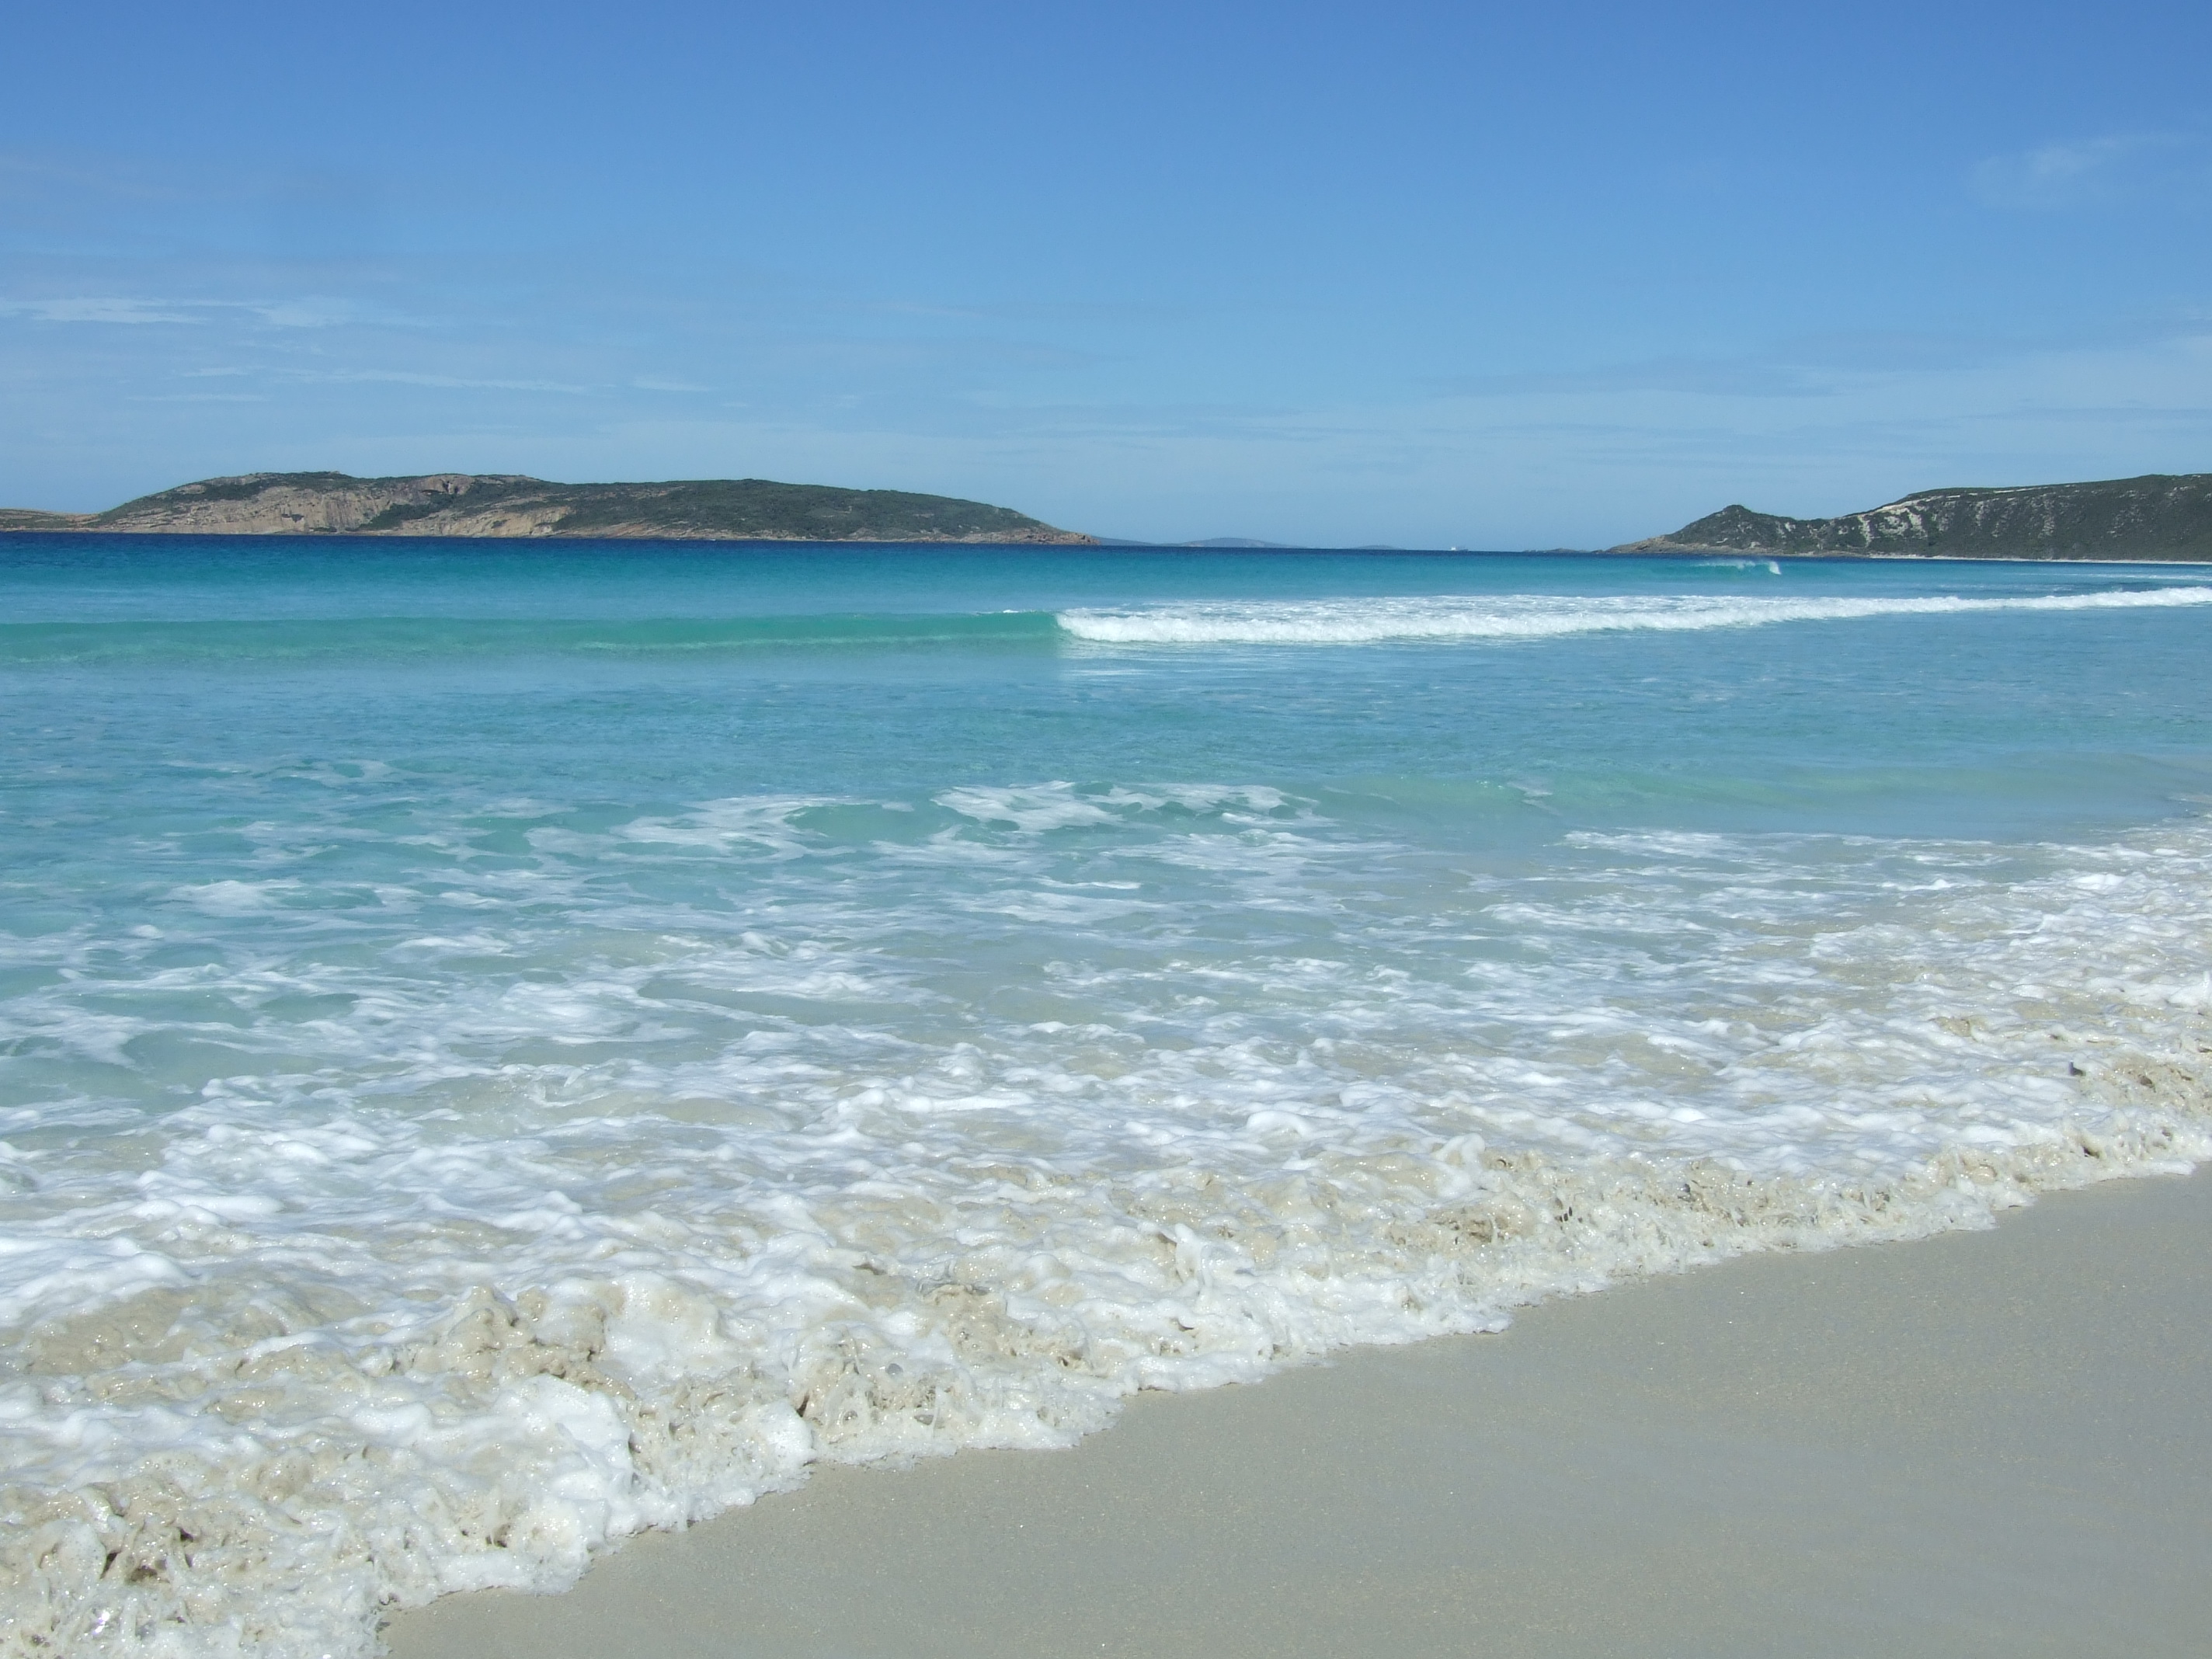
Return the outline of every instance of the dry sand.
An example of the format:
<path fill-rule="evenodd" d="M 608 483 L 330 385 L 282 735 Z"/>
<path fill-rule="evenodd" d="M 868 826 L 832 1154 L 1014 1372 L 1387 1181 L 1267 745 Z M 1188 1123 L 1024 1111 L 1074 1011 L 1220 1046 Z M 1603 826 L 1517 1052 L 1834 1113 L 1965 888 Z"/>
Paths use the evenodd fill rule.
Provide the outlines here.
<path fill-rule="evenodd" d="M 395 1620 L 387 1633 L 398 1659 L 961 1656 L 2208 1656 L 2212 1638 L 2212 1177 L 2118 1182 L 2049 1199 L 1988 1232 L 1813 1255 L 1764 1255 L 1524 1312 L 1507 1334 L 1364 1352 L 1246 1388 L 1138 1399 L 1118 1426 L 1066 1454 L 969 1453 L 900 1472 L 825 1470 L 807 1487 L 679 1534 L 637 1539 L 566 1596 L 465 1595 Z"/>

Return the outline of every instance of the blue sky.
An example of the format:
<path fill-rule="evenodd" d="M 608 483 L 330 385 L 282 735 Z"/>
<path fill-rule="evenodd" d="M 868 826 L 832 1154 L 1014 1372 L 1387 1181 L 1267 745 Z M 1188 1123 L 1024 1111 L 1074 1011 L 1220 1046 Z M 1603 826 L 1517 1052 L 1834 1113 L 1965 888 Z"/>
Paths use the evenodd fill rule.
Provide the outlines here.
<path fill-rule="evenodd" d="M 2212 9 L 2204 6 L 1102 5 L 135 6 L 3 3 L 9 96 L 0 106 L 0 504 L 88 509 L 196 477 L 252 470 L 510 471 L 566 480 L 752 476 L 971 495 L 1103 535 L 1501 547 L 1600 545 L 1672 527 L 1730 501 L 1801 514 L 1863 507 L 1918 488 L 2212 469 Z"/>

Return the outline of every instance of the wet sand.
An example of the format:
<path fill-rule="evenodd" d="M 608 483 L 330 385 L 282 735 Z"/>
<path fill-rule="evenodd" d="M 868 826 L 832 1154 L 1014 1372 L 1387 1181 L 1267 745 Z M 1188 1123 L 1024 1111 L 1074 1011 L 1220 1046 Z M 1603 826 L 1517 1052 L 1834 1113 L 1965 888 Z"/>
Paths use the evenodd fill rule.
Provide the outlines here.
<path fill-rule="evenodd" d="M 895 1656 L 2205 1656 L 2212 1644 L 2212 1179 L 2127 1181 L 2048 1198 L 1990 1231 L 1811 1255 L 1765 1255 L 1525 1311 L 1506 1334 L 1356 1353 L 1252 1387 L 1137 1399 L 1117 1426 L 1066 1454 L 969 1453 L 898 1472 L 825 1470 L 807 1486 L 690 1530 L 635 1540 L 565 1596 L 459 1596 L 395 1619 L 386 1632 L 398 1659 L 891 1659 Z"/>

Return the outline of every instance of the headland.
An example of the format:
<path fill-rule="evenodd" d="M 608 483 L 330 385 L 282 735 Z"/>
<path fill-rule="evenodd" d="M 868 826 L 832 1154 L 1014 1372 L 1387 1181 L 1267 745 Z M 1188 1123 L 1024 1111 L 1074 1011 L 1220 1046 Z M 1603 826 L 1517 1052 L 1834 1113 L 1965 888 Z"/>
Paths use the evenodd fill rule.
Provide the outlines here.
<path fill-rule="evenodd" d="M 849 489 L 750 479 L 567 484 L 524 476 L 453 473 L 364 478 L 337 472 L 252 473 L 191 483 L 88 514 L 0 509 L 0 532 L 246 535 L 274 534 L 483 538 L 561 538 L 931 543 L 998 543 L 1091 546 L 1093 538 L 1058 528 L 1011 509 L 963 499 L 891 490 Z"/>
<path fill-rule="evenodd" d="M 1731 505 L 1674 532 L 1607 550 L 1620 554 L 1723 553 L 1777 556 L 1878 556 L 1958 558 L 2212 562 L 2212 474 L 2150 475 L 2122 480 L 2005 488 L 1952 488 L 1923 491 L 1877 507 L 1832 518 L 1797 519 Z"/>

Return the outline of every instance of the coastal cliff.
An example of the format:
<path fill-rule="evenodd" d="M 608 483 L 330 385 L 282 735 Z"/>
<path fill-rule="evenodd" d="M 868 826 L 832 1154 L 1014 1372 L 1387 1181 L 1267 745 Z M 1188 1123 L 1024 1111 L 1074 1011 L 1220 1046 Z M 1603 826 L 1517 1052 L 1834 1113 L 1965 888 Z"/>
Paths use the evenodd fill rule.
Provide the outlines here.
<path fill-rule="evenodd" d="M 757 479 L 565 485 L 519 475 L 444 474 L 363 479 L 336 472 L 252 474 L 190 483 L 91 515 L 0 509 L 0 531 L 210 534 L 329 534 L 434 537 L 735 539 L 1094 544 L 1090 536 L 1056 528 L 1010 509 L 966 500 L 904 492 L 784 483 Z"/>
<path fill-rule="evenodd" d="M 1608 550 L 1617 553 L 1719 552 L 1772 556 L 1869 555 L 1964 558 L 2212 561 L 2212 474 L 2147 476 L 2123 480 L 2027 487 L 1943 489 L 1921 492 L 1880 507 L 1830 519 L 1794 519 L 1732 505 L 1673 532 Z"/>

